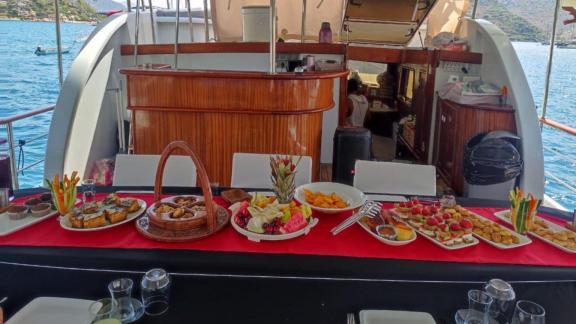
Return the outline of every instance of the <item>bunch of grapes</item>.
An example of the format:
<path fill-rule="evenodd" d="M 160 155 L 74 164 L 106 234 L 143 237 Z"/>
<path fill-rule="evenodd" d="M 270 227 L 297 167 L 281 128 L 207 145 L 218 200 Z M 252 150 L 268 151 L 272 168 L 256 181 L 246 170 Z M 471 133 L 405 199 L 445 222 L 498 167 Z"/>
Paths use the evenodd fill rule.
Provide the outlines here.
<path fill-rule="evenodd" d="M 280 217 L 279 217 L 272 219 L 272 222 L 263 224 L 263 228 L 266 234 L 280 234 L 280 227 L 282 226 L 282 222 Z"/>
<path fill-rule="evenodd" d="M 236 215 L 236 222 L 240 227 L 245 228 L 246 228 L 247 225 L 251 217 L 251 216 L 247 209 L 245 209 L 241 211 Z"/>

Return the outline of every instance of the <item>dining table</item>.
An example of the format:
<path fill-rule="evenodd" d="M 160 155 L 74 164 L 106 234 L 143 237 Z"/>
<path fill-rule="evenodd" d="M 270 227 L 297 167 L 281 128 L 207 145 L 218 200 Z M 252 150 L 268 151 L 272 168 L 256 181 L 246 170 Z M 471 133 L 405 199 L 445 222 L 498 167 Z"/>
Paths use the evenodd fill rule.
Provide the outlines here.
<path fill-rule="evenodd" d="M 313 214 L 318 223 L 308 234 L 290 240 L 253 242 L 229 226 L 207 238 L 196 241 L 173 243 L 153 241 L 141 235 L 133 222 L 101 231 L 77 232 L 64 230 L 55 216 L 14 233 L 0 237 L 0 298 L 8 297 L 2 306 L 8 319 L 33 299 L 42 296 L 64 297 L 94 300 L 109 297 L 107 286 L 113 279 L 130 278 L 135 282 L 133 297 L 140 298 L 139 284 L 144 272 L 154 268 L 166 269 L 172 279 L 169 311 L 159 316 L 145 316 L 137 323 L 345 323 L 348 312 L 358 315 L 360 310 L 379 309 L 429 312 L 437 323 L 454 323 L 454 314 L 458 309 L 467 308 L 467 290 L 482 289 L 487 281 L 494 278 L 503 279 L 512 285 L 518 299 L 531 300 L 545 307 L 547 323 L 574 323 L 576 318 L 576 254 L 567 253 L 532 237 L 532 244 L 512 249 L 499 249 L 484 242 L 458 250 L 446 250 L 421 237 L 406 246 L 389 246 L 375 239 L 357 224 L 334 236 L 329 231 L 351 214 Z M 509 202 L 457 197 L 457 203 L 480 215 L 493 219 L 493 213 L 509 208 Z M 127 187 L 97 186 L 97 199 L 116 191 L 120 196 L 141 198 L 149 205 L 154 202 L 153 187 Z M 554 222 L 563 223 L 571 219 L 568 212 L 541 206 L 538 214 Z M 16 190 L 14 203 L 20 203 L 47 190 L 43 188 Z M 164 187 L 163 195 L 201 194 L 200 188 Z M 212 188 L 216 203 L 230 207 L 218 194 L 229 188 Z M 391 202 L 383 202 L 385 208 L 393 208 Z M 244 188 L 248 192 L 266 189 Z"/>

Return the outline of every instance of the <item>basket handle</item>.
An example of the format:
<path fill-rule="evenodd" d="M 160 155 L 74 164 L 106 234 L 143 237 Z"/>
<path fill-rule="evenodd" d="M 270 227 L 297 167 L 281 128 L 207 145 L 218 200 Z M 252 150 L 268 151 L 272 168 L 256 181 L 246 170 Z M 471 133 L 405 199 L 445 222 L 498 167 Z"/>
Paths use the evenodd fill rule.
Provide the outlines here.
<path fill-rule="evenodd" d="M 192 148 L 186 141 L 173 141 L 165 147 L 161 155 L 156 174 L 154 192 L 154 201 L 157 202 L 161 200 L 162 192 L 162 185 L 164 170 L 168 159 L 176 149 L 181 149 L 190 156 L 196 166 L 197 176 L 200 181 L 205 203 L 207 214 L 207 222 L 208 232 L 211 233 L 214 231 L 216 223 L 216 216 L 210 184 L 205 167 Z"/>

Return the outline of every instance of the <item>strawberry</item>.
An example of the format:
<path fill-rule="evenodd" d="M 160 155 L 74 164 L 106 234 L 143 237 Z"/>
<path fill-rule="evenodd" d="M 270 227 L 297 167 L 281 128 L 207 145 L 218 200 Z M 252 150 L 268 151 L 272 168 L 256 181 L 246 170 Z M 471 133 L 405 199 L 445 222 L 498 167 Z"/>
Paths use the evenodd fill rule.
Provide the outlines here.
<path fill-rule="evenodd" d="M 448 213 L 444 213 L 442 216 L 443 219 L 446 220 L 450 219 L 451 217 L 452 216 Z"/>
<path fill-rule="evenodd" d="M 446 231 L 447 225 L 448 224 L 443 223 L 441 224 L 438 225 L 438 226 L 442 231 Z"/>
<path fill-rule="evenodd" d="M 471 229 L 473 226 L 472 222 L 469 219 L 465 218 L 461 220 L 459 225 L 463 228 L 466 229 Z"/>
<path fill-rule="evenodd" d="M 461 230 L 461 226 L 460 225 L 456 223 L 452 223 L 450 226 L 450 230 L 453 231 L 457 231 Z"/>
<path fill-rule="evenodd" d="M 400 208 L 406 208 L 406 203 L 404 202 L 400 202 L 399 205 Z"/>
<path fill-rule="evenodd" d="M 436 219 L 432 217 L 428 218 L 426 222 L 428 224 L 426 225 L 433 226 L 438 226 L 439 224 L 437 220 L 438 219 Z"/>
<path fill-rule="evenodd" d="M 412 215 L 420 215 L 421 213 L 421 209 L 416 207 L 413 207 L 411 211 Z"/>
<path fill-rule="evenodd" d="M 430 208 L 426 207 L 425 206 L 422 210 L 422 215 L 425 216 L 431 216 L 431 212 Z"/>
<path fill-rule="evenodd" d="M 438 208 L 436 206 L 432 206 L 430 207 L 430 211 L 432 214 L 436 214 L 438 212 Z"/>

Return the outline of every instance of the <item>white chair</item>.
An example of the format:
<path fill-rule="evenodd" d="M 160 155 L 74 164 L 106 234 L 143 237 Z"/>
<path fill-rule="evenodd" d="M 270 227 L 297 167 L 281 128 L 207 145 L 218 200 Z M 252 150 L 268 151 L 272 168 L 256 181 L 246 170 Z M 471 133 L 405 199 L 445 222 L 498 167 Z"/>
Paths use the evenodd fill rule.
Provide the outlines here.
<path fill-rule="evenodd" d="M 113 186 L 154 186 L 157 168 L 161 155 L 118 154 L 116 158 L 113 180 Z M 163 178 L 163 186 L 184 187 L 192 187 L 196 186 L 196 168 L 192 160 L 187 156 L 170 156 L 165 167 Z"/>
<path fill-rule="evenodd" d="M 273 187 L 271 179 L 270 154 L 238 153 L 234 153 L 233 158 L 231 180 L 231 187 L 236 188 L 257 188 L 270 189 Z M 298 166 L 297 165 L 295 184 L 297 186 L 311 182 L 312 168 L 312 160 L 310 156 L 303 156 Z M 298 157 L 294 156 L 295 160 Z"/>
<path fill-rule="evenodd" d="M 436 196 L 436 170 L 434 166 L 428 165 L 422 165 L 387 162 L 357 160 L 355 164 L 354 186 L 363 192 L 374 193 L 425 196 Z"/>

